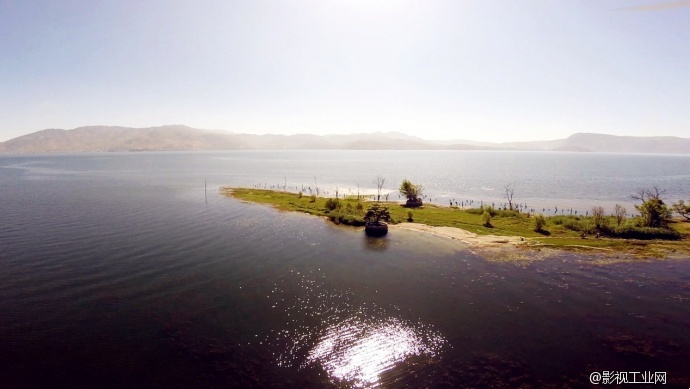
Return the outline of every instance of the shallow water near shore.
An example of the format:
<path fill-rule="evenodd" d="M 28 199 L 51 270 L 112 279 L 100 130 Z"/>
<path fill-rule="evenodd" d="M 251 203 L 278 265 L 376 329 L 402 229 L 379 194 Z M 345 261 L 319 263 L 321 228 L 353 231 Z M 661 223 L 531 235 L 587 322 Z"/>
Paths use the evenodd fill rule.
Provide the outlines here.
<path fill-rule="evenodd" d="M 475 387 L 487 383 L 566 386 L 587 386 L 591 371 L 666 371 L 669 383 L 690 383 L 690 259 L 640 261 L 602 265 L 593 257 L 568 253 L 533 254 L 540 260 L 511 262 L 486 261 L 481 254 L 455 241 L 398 229 L 383 239 L 367 239 L 360 230 L 332 225 L 319 218 L 245 203 L 219 195 L 215 181 L 204 196 L 203 172 L 148 155 L 140 155 L 139 163 L 105 168 L 92 160 L 66 163 L 58 157 L 1 160 L 0 175 L 0 295 L 0 387 L 68 386 L 73 387 L 171 386 L 302 387 L 344 384 L 354 387 L 445 385 Z"/>

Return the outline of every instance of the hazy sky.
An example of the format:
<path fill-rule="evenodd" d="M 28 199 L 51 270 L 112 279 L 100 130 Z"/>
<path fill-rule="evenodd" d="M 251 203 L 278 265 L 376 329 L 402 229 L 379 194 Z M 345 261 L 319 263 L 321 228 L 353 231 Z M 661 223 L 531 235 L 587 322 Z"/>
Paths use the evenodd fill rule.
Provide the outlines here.
<path fill-rule="evenodd" d="M 71 128 L 96 124 L 141 127 L 175 124 L 250 133 L 340 133 L 399 131 L 429 139 L 464 139 L 504 141 L 562 138 L 576 132 L 594 132 L 624 135 L 661 135 L 690 136 L 690 1 L 639 0 L 515 1 L 356 0 L 192 1 L 156 0 L 0 0 L 0 141 L 47 128 Z"/>

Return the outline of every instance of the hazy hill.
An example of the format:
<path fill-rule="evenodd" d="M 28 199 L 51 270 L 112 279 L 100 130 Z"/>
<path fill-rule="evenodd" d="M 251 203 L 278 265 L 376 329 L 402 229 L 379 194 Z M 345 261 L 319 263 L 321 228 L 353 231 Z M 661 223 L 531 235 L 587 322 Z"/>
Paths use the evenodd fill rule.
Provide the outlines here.
<path fill-rule="evenodd" d="M 682 154 L 690 154 L 690 139 L 677 137 L 646 137 L 618 136 L 602 134 L 586 133 L 576 133 L 567 138 L 558 140 L 546 141 L 522 142 L 503 143 L 499 146 L 506 148 L 524 150 L 565 151 L 594 152 L 635 153 L 659 153 Z"/>
<path fill-rule="evenodd" d="M 310 134 L 284 135 L 263 135 L 241 134 L 219 131 L 202 130 L 180 125 L 170 125 L 150 128 L 136 128 L 101 126 L 80 127 L 72 130 L 50 129 L 40 131 L 13 139 L 0 144 L 0 152 L 19 153 L 91 152 L 112 151 L 155 151 L 269 149 L 399 149 L 404 150 L 433 149 L 473 149 L 477 147 L 460 145 L 443 146 L 419 138 L 397 133 L 379 133 L 318 136 Z"/>
<path fill-rule="evenodd" d="M 167 151 L 281 149 L 306 149 L 405 150 L 465 150 L 482 149 L 602 152 L 644 153 L 667 153 L 690 154 L 690 139 L 674 137 L 634 137 L 579 133 L 565 139 L 546 141 L 498 143 L 463 141 L 432 141 L 396 132 L 320 136 L 309 134 L 285 135 L 264 135 L 242 134 L 197 129 L 181 125 L 169 125 L 160 127 L 138 128 L 103 126 L 82 127 L 71 130 L 47 129 L 13 139 L 0 144 L 0 152 L 15 153 L 93 152 L 108 151 Z"/>
<path fill-rule="evenodd" d="M 163 150 L 205 150 L 217 136 L 221 138 L 225 136 L 184 126 L 173 125 L 169 126 L 136 129 L 124 127 L 100 126 L 81 127 L 71 130 L 49 129 L 26 135 L 2 143 L 5 152 L 20 153 L 110 151 Z"/>

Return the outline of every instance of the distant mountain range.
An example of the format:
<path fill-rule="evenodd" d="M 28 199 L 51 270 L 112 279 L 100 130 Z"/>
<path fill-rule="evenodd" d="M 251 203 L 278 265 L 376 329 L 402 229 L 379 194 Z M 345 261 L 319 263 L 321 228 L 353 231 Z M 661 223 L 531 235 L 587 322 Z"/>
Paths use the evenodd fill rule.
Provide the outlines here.
<path fill-rule="evenodd" d="M 466 140 L 450 141 L 432 141 L 395 132 L 320 136 L 308 134 L 288 135 L 256 135 L 196 129 L 181 125 L 170 125 L 161 127 L 139 128 L 104 126 L 82 127 L 70 130 L 48 129 L 29 134 L 0 143 L 0 153 L 65 153 L 88 152 L 237 150 L 306 149 L 393 150 L 524 150 L 592 152 L 690 154 L 690 138 L 670 137 L 638 137 L 583 133 L 578 133 L 564 139 L 544 141 L 498 143 L 475 142 Z"/>

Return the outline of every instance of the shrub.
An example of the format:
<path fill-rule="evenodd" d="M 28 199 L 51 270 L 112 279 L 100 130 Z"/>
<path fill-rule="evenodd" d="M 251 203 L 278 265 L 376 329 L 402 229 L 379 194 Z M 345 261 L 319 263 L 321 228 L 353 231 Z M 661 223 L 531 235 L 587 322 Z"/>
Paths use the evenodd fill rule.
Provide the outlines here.
<path fill-rule="evenodd" d="M 351 214 L 345 214 L 340 216 L 340 223 L 348 225 L 357 226 L 363 226 L 366 224 L 363 218 L 360 216 L 355 215 Z"/>
<path fill-rule="evenodd" d="M 407 213 L 407 221 L 409 222 L 413 222 L 413 212 L 410 210 L 408 210 Z"/>
<path fill-rule="evenodd" d="M 316 202 L 316 195 L 312 194 L 310 197 L 310 203 L 312 203 Z"/>
<path fill-rule="evenodd" d="M 342 224 L 356 226 L 364 226 L 365 222 L 362 216 L 346 212 L 339 208 L 329 215 L 330 220 L 337 224 Z"/>
<path fill-rule="evenodd" d="M 301 190 L 298 194 L 298 198 L 302 199 L 301 198 L 303 197 L 303 193 Z"/>
<path fill-rule="evenodd" d="M 643 201 L 641 205 L 635 205 L 635 207 L 640 213 L 642 217 L 642 225 L 645 227 L 666 227 L 667 221 L 671 216 L 671 212 L 661 198 L 659 197 L 661 192 L 655 186 L 654 191 L 648 190 L 641 190 L 639 195 L 632 197 Z"/>
<path fill-rule="evenodd" d="M 485 227 L 492 227 L 491 222 L 491 215 L 489 211 L 487 210 L 485 210 L 482 215 L 482 219 L 484 223 L 483 223 Z"/>
<path fill-rule="evenodd" d="M 663 201 L 660 200 L 656 201 L 649 201 L 641 205 L 638 209 L 645 217 L 645 227 L 664 227 L 667 225 L 667 221 L 671 216 L 671 212 L 667 208 Z"/>
<path fill-rule="evenodd" d="M 589 217 L 569 215 L 559 215 L 557 216 L 553 216 L 549 218 L 555 225 L 561 225 L 565 228 L 570 230 L 579 232 L 583 232 L 587 234 L 595 234 L 598 230 L 595 223 L 595 219 L 593 217 Z M 601 223 L 602 229 L 605 224 L 603 220 L 599 222 Z"/>
<path fill-rule="evenodd" d="M 677 240 L 682 238 L 681 233 L 670 228 L 662 227 L 658 228 L 652 227 L 643 227 L 631 225 L 624 225 L 622 226 L 617 226 L 613 228 L 608 228 L 604 229 L 603 233 L 608 236 L 612 237 L 628 239 L 639 239 L 641 240 L 656 239 Z"/>
<path fill-rule="evenodd" d="M 416 201 L 422 196 L 423 188 L 421 185 L 417 185 L 413 184 L 408 180 L 404 178 L 399 189 L 400 194 L 406 198 L 411 201 Z"/>
<path fill-rule="evenodd" d="M 342 224 L 356 226 L 364 226 L 365 224 L 364 216 L 359 212 L 355 210 L 352 206 L 347 206 L 343 207 L 341 202 L 341 204 L 328 213 L 328 218 L 336 224 Z"/>
<path fill-rule="evenodd" d="M 364 216 L 364 219 L 367 225 L 380 225 L 382 222 L 391 221 L 391 216 L 389 212 L 387 207 L 382 206 L 378 203 L 371 205 Z"/>
<path fill-rule="evenodd" d="M 336 198 L 328 198 L 326 201 L 325 205 L 327 209 L 331 211 L 335 209 L 340 207 L 340 200 Z"/>
<path fill-rule="evenodd" d="M 561 225 L 565 228 L 574 231 L 580 231 L 581 228 L 580 223 L 580 216 L 564 215 L 556 215 L 558 216 L 553 216 L 549 219 L 556 225 Z"/>
<path fill-rule="evenodd" d="M 356 208 L 359 211 L 363 211 L 363 205 L 362 203 L 358 201 Z"/>
<path fill-rule="evenodd" d="M 579 225 L 579 231 L 583 232 L 587 234 L 595 234 L 600 230 L 596 227 L 594 218 L 590 217 L 586 217 L 582 219 L 581 218 Z"/>
<path fill-rule="evenodd" d="M 541 215 L 538 215 L 534 218 L 535 222 L 535 226 L 534 231 L 537 232 L 543 232 L 546 224 L 546 221 L 543 215 L 539 214 Z"/>

